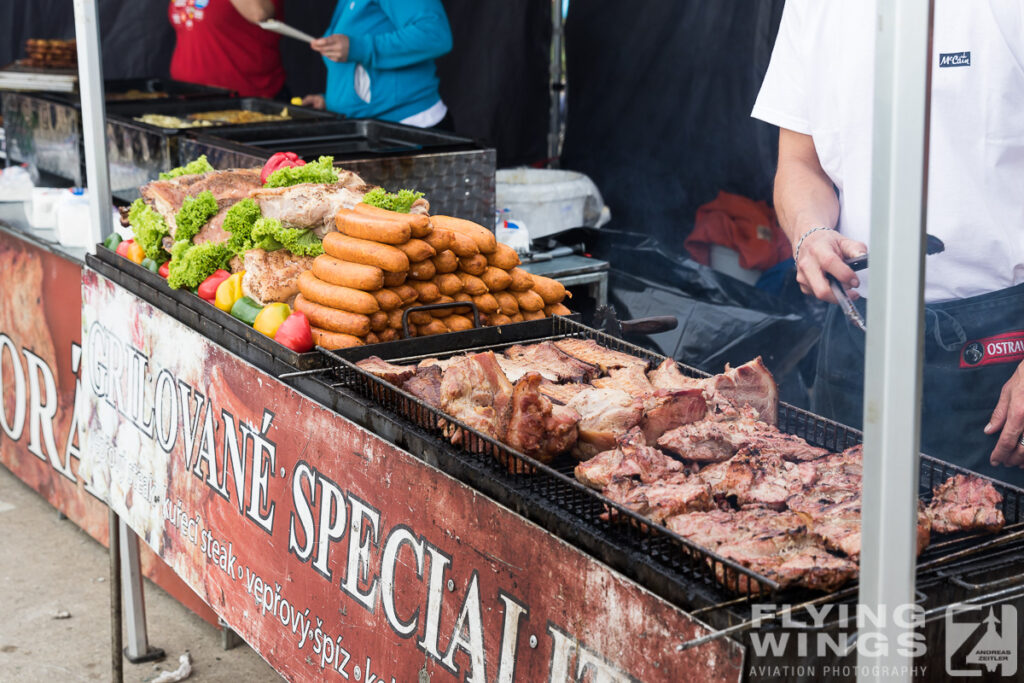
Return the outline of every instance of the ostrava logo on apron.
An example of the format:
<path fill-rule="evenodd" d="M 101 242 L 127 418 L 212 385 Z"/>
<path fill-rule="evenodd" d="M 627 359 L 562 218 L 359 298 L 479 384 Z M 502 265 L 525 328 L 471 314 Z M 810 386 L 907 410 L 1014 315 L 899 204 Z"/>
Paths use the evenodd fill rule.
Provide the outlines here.
<path fill-rule="evenodd" d="M 967 342 L 962 349 L 960 359 L 960 368 L 968 368 L 1001 363 L 1017 363 L 1024 360 L 1024 330 L 1018 330 Z"/>

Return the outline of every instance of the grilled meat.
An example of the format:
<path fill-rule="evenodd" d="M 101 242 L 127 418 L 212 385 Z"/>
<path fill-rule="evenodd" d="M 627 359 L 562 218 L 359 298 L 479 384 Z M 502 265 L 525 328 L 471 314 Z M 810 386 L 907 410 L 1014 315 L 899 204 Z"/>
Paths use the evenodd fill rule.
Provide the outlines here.
<path fill-rule="evenodd" d="M 683 464 L 667 456 L 656 448 L 647 446 L 643 433 L 637 426 L 619 438 L 615 448 L 603 452 L 575 467 L 576 479 L 588 487 L 600 490 L 606 489 L 614 480 L 636 479 L 643 483 L 652 483 L 673 475 L 688 472 Z"/>
<path fill-rule="evenodd" d="M 313 257 L 295 255 L 285 249 L 281 249 L 268 252 L 262 249 L 251 249 L 245 253 L 243 258 L 245 273 L 242 279 L 242 292 L 262 305 L 274 302 L 285 302 L 299 293 L 297 281 L 302 273 L 312 268 Z"/>
<path fill-rule="evenodd" d="M 617 438 L 639 423 L 643 415 L 643 403 L 623 391 L 612 389 L 600 389 L 591 387 L 578 393 L 567 405 L 581 416 L 579 424 L 579 439 L 573 453 L 579 460 L 585 460 L 601 452 L 615 447 Z"/>
<path fill-rule="evenodd" d="M 471 428 L 498 440 L 505 438 L 511 411 L 513 387 L 508 381 L 497 362 L 492 351 L 470 355 L 452 364 L 443 374 L 440 386 L 440 401 L 442 409 Z"/>
<path fill-rule="evenodd" d="M 748 448 L 727 461 L 708 466 L 700 471 L 699 475 L 711 486 L 713 493 L 724 496 L 735 496 L 738 505 L 761 505 L 783 510 L 788 497 L 800 491 L 803 483 L 796 465 L 785 460 L 777 453 Z"/>
<path fill-rule="evenodd" d="M 627 367 L 633 365 L 641 365 L 645 370 L 649 364 L 646 360 L 624 353 L 611 350 L 590 339 L 564 338 L 554 342 L 555 346 L 567 354 L 586 363 L 599 367 L 601 371 L 606 373 L 612 369 Z"/>
<path fill-rule="evenodd" d="M 208 189 L 212 193 L 222 211 L 248 196 L 251 191 L 261 188 L 260 169 L 233 169 L 182 176 L 174 179 L 153 181 L 140 188 L 141 196 L 167 221 L 172 237 L 177 229 L 175 217 L 186 198 L 195 196 Z M 228 238 L 217 239 L 211 234 L 204 234 L 202 229 L 193 240 L 197 243 L 204 241 L 224 241 Z M 219 228 L 223 221 L 223 215 L 216 225 L 222 235 L 228 235 Z"/>
<path fill-rule="evenodd" d="M 977 530 L 992 532 L 1000 531 L 1006 522 L 1000 507 L 1003 498 L 990 482 L 979 477 L 957 474 L 933 490 L 933 500 L 928 508 L 928 514 L 934 531 L 938 533 L 950 533 Z"/>
<path fill-rule="evenodd" d="M 703 378 L 698 378 L 686 376 L 678 369 L 678 365 L 674 359 L 668 358 L 661 363 L 658 367 L 648 373 L 649 382 L 656 388 L 672 390 L 697 388 L 703 389 L 707 380 Z"/>
<path fill-rule="evenodd" d="M 556 345 L 550 342 L 541 342 L 533 344 L 512 346 L 505 350 L 504 355 L 511 359 L 528 365 L 534 369 L 548 376 L 554 376 L 558 382 L 587 382 L 597 376 L 599 368 L 577 359 L 559 349 Z"/>
<path fill-rule="evenodd" d="M 644 410 L 641 425 L 648 442 L 654 443 L 669 430 L 700 420 L 705 417 L 707 408 L 702 390 L 698 388 L 675 390 L 658 390 L 644 399 Z"/>
<path fill-rule="evenodd" d="M 778 402 L 778 391 L 774 378 L 765 366 L 760 356 L 754 360 L 732 369 L 727 365 L 724 373 L 708 378 L 704 386 L 709 402 L 716 407 L 716 412 L 722 412 L 728 417 L 732 417 L 732 409 L 739 411 L 745 404 L 756 410 L 760 419 L 772 425 L 777 424 Z"/>
<path fill-rule="evenodd" d="M 441 393 L 442 371 L 438 365 L 418 365 L 414 375 L 406 379 L 402 385 L 402 389 L 437 409 L 441 407 Z"/>
<path fill-rule="evenodd" d="M 655 388 L 649 379 L 643 367 L 639 365 L 631 365 L 624 367 L 611 369 L 607 376 L 591 380 L 591 384 L 596 387 L 623 390 L 635 398 L 643 399 L 655 393 Z"/>
<path fill-rule="evenodd" d="M 261 188 L 253 191 L 249 194 L 259 203 L 263 217 L 279 219 L 284 227 L 303 228 L 312 228 L 319 237 L 335 230 L 335 216 L 341 208 L 351 209 L 360 202 L 363 196 L 370 188 L 356 174 L 349 174 L 346 179 L 336 184 L 304 183 L 282 188 Z"/>
<path fill-rule="evenodd" d="M 668 517 L 695 511 L 704 511 L 712 509 L 714 505 L 709 486 L 698 477 L 690 476 L 684 473 L 678 473 L 651 483 L 641 483 L 620 485 L 616 482 L 605 490 L 605 495 L 611 500 L 660 524 Z"/>
<path fill-rule="evenodd" d="M 417 368 L 436 367 L 442 372 L 448 369 L 451 365 L 464 359 L 469 357 L 467 354 L 461 354 L 450 357 L 446 359 L 430 358 L 425 359 L 419 362 Z"/>
<path fill-rule="evenodd" d="M 826 493 L 828 489 L 840 494 L 847 492 L 860 492 L 862 483 L 862 446 L 858 445 L 839 453 L 834 453 L 813 461 L 803 462 L 798 465 L 800 476 L 806 486 L 815 483 L 817 489 Z"/>
<path fill-rule="evenodd" d="M 533 367 L 530 363 L 518 360 L 514 360 L 502 354 L 496 354 L 496 360 L 510 382 L 514 383 L 518 381 L 528 373 L 533 372 L 537 372 L 545 380 L 549 382 L 559 382 L 557 374 L 548 369 L 541 367 Z"/>
<path fill-rule="evenodd" d="M 504 441 L 513 448 L 542 462 L 550 462 L 558 455 L 569 451 L 575 444 L 578 435 L 577 426 L 579 415 L 570 408 L 554 405 L 537 390 L 543 380 L 540 374 L 533 372 L 527 374 L 515 384 L 512 394 L 510 415 Z"/>
<path fill-rule="evenodd" d="M 806 441 L 797 436 L 780 432 L 776 427 L 752 418 L 749 413 L 733 420 L 706 420 L 683 425 L 664 434 L 658 441 L 659 446 L 676 453 L 686 459 L 698 462 L 720 462 L 730 457 L 743 448 L 756 447 L 762 450 L 771 450 L 792 461 L 814 460 L 828 454 L 827 450 L 810 446 Z"/>
<path fill-rule="evenodd" d="M 540 388 L 540 392 L 556 403 L 566 405 L 570 403 L 578 394 L 592 388 L 590 384 L 575 383 L 570 384 L 543 384 Z"/>
<path fill-rule="evenodd" d="M 392 384 L 400 386 L 408 379 L 417 373 L 415 366 L 404 366 L 390 363 L 374 355 L 357 362 L 356 365 L 362 369 Z"/>

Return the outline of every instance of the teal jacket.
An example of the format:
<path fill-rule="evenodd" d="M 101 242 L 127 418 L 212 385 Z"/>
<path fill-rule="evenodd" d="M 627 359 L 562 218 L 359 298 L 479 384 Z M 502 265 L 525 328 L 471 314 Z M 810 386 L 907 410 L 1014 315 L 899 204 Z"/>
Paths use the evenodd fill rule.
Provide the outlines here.
<path fill-rule="evenodd" d="M 434 59 L 450 51 L 452 46 L 451 30 L 440 0 L 339 0 L 326 35 L 343 34 L 349 37 L 349 60 L 341 63 L 324 58 L 327 67 L 326 104 L 328 109 L 352 118 L 369 118 L 398 121 L 427 110 L 440 100 Z"/>

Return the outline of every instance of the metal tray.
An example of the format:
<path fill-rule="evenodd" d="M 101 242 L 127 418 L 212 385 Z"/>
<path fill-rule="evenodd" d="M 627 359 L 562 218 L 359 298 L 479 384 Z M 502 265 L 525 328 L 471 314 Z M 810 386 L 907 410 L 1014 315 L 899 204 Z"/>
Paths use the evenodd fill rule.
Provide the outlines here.
<path fill-rule="evenodd" d="M 209 86 L 168 79 L 154 78 L 136 78 L 132 79 L 105 79 L 104 84 L 105 99 L 108 103 L 123 102 L 143 102 L 150 103 L 182 100 L 224 98 L 235 97 L 236 93 L 230 90 Z M 49 95 L 56 100 L 77 106 L 80 106 L 80 94 L 76 92 L 53 94 Z M 164 93 L 164 97 L 154 98 L 141 98 L 137 99 L 117 97 L 133 90 L 145 93 Z"/>
<path fill-rule="evenodd" d="M 159 133 L 166 136 L 179 135 L 188 131 L 200 130 L 207 131 L 224 128 L 242 128 L 263 125 L 267 122 L 247 124 L 216 124 L 199 128 L 182 128 L 155 126 L 134 120 L 134 117 L 150 114 L 159 114 L 186 118 L 190 114 L 212 111 L 232 109 L 274 114 L 286 109 L 291 119 L 272 123 L 273 127 L 307 124 L 313 120 L 332 120 L 340 118 L 336 114 L 259 98 L 223 98 L 219 99 L 196 99 L 176 101 L 157 101 L 107 102 L 108 119 L 127 120 L 149 132 Z"/>

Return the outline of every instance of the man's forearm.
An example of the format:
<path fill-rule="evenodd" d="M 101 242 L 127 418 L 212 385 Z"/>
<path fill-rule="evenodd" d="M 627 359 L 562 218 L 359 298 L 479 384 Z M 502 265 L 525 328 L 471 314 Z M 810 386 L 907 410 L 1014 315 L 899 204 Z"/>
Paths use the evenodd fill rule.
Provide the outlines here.
<path fill-rule="evenodd" d="M 839 216 L 839 203 L 831 181 L 820 166 L 810 136 L 786 131 L 780 135 L 779 164 L 775 182 L 774 195 L 775 208 L 782 228 L 792 243 L 796 243 L 800 236 L 816 226 L 835 227 Z"/>

